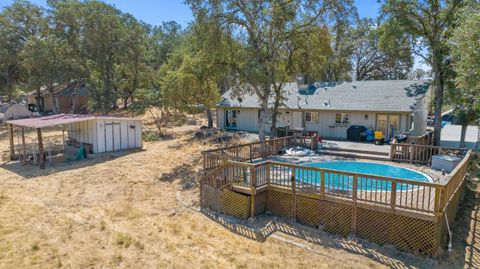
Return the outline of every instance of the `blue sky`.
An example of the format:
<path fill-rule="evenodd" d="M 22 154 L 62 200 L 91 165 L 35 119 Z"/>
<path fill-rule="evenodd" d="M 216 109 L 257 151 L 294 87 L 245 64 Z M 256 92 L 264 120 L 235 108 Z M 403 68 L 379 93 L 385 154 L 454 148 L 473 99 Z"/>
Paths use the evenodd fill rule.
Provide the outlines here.
<path fill-rule="evenodd" d="M 154 25 L 158 25 L 165 21 L 169 21 L 173 20 L 185 26 L 194 19 L 189 7 L 184 4 L 184 0 L 104 0 L 104 1 L 113 5 L 124 12 L 130 13 L 137 18 L 147 23 Z M 355 0 L 355 4 L 361 17 L 369 17 L 373 18 L 377 17 L 381 5 L 375 0 Z M 0 0 L 0 7 L 6 6 L 12 3 L 14 0 Z M 417 57 L 415 66 L 420 68 L 429 69 L 425 64 L 421 64 Z M 46 6 L 46 0 L 29 0 L 32 2 L 41 5 Z"/>
<path fill-rule="evenodd" d="M 173 20 L 178 22 L 183 25 L 184 25 L 193 20 L 192 14 L 189 8 L 184 3 L 183 5 L 184 0 L 155 0 L 157 1 L 149 0 L 105 0 L 103 1 L 116 6 L 118 9 L 131 14 L 137 18 L 142 20 L 147 23 L 154 25 L 161 24 L 162 21 L 168 21 Z M 376 17 L 380 6 L 377 2 L 377 0 L 356 0 L 355 3 L 358 9 L 360 16 L 365 17 Z M 3 7 L 11 4 L 14 0 L 0 0 L 0 6 Z M 30 0 L 31 2 L 45 6 L 46 4 L 46 0 Z"/>

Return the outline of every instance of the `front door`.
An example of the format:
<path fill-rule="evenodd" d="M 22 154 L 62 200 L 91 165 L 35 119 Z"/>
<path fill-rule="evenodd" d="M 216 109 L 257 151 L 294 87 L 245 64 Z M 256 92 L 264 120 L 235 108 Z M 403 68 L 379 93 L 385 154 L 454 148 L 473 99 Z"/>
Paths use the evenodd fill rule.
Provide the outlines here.
<path fill-rule="evenodd" d="M 389 115 L 389 124 L 388 137 L 391 138 L 397 133 L 399 132 L 400 124 L 400 115 Z"/>
<path fill-rule="evenodd" d="M 237 111 L 235 110 L 226 110 L 225 113 L 225 128 L 228 129 L 237 129 Z"/>
<path fill-rule="evenodd" d="M 388 115 L 386 114 L 377 114 L 377 126 L 376 131 L 378 131 L 382 132 L 383 136 L 386 138 L 388 138 Z"/>

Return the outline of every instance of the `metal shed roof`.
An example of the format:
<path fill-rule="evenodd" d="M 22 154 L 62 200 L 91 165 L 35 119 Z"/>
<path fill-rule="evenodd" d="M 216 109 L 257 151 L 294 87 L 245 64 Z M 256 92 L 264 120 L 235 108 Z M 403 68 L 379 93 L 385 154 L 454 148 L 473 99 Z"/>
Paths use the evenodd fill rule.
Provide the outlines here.
<path fill-rule="evenodd" d="M 25 127 L 32 128 L 42 128 L 55 126 L 73 123 L 85 121 L 98 119 L 103 120 L 124 120 L 141 121 L 141 118 L 130 118 L 107 116 L 96 116 L 92 115 L 72 114 L 59 114 L 57 115 L 47 116 L 43 117 L 31 118 L 15 120 L 7 121 L 8 124 Z"/>

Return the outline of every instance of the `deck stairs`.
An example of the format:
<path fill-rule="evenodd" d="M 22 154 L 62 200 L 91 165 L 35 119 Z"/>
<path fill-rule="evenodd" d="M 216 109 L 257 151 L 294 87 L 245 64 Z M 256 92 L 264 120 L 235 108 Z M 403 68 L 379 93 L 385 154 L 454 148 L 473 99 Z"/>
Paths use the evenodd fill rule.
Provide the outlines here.
<path fill-rule="evenodd" d="M 366 159 L 382 161 L 390 161 L 389 153 L 380 151 L 370 150 L 364 150 L 354 149 L 335 147 L 323 146 L 319 154 L 321 154 L 344 157 L 347 158 L 362 159 Z M 374 145 L 371 146 L 374 147 Z"/>

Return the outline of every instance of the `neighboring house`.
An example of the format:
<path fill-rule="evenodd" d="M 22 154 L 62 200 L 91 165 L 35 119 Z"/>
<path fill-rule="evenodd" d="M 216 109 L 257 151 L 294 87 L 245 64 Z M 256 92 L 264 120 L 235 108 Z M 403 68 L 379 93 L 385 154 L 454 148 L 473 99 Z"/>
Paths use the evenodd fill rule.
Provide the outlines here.
<path fill-rule="evenodd" d="M 427 108 L 424 96 L 431 84 L 425 80 L 392 80 L 390 81 L 363 81 L 336 83 L 316 83 L 312 86 L 298 86 L 297 82 L 287 83 L 284 87 L 285 99 L 280 109 L 280 114 L 277 121 L 277 127 L 284 127 L 293 130 L 300 130 L 316 132 L 322 137 L 338 139 L 347 139 L 347 128 L 353 125 L 359 125 L 382 132 L 388 138 L 399 132 L 408 132 L 415 136 L 425 134 L 427 125 Z M 259 102 L 254 94 L 235 97 L 230 89 L 222 96 L 222 100 L 217 107 L 217 125 L 219 129 L 238 130 L 253 132 L 258 132 Z M 266 132 L 270 131 L 271 118 L 267 120 Z M 269 100 L 269 107 L 273 105 L 273 100 Z"/>
<path fill-rule="evenodd" d="M 54 87 L 55 96 L 58 110 L 58 113 L 71 113 L 72 106 L 75 98 L 76 98 L 76 103 L 74 113 L 78 113 L 85 114 L 88 112 L 87 107 L 88 107 L 89 95 L 88 90 L 84 84 L 78 87 L 76 95 L 74 94 L 75 92 L 76 83 L 72 83 L 67 85 L 58 85 Z M 40 90 L 40 96 L 38 96 L 38 92 L 36 90 L 31 92 L 27 95 L 27 100 L 29 105 L 36 105 L 40 103 L 39 112 L 44 113 L 48 113 L 53 111 L 53 101 L 52 97 L 46 87 L 42 87 Z M 40 98 L 39 102 L 36 101 Z"/>

